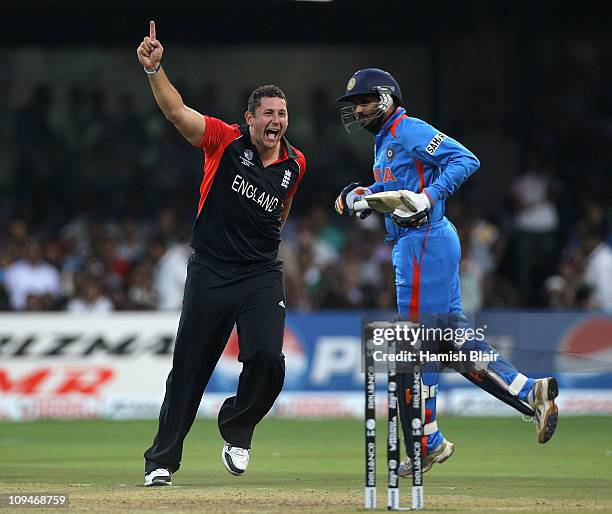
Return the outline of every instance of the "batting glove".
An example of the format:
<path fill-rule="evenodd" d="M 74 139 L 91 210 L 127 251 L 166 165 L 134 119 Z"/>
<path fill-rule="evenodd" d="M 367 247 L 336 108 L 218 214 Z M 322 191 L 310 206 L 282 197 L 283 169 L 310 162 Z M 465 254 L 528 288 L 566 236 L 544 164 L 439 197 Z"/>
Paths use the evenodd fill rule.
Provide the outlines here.
<path fill-rule="evenodd" d="M 420 226 L 424 224 L 428 221 L 431 204 L 429 199 L 425 193 L 415 193 L 409 190 L 399 190 L 402 197 L 402 201 L 407 208 L 396 208 L 391 215 L 392 220 L 398 226 L 406 228 L 412 228 Z"/>
<path fill-rule="evenodd" d="M 361 186 L 361 183 L 357 182 L 353 182 L 342 189 L 335 202 L 335 209 L 338 214 L 343 215 L 354 215 L 362 219 L 364 219 L 372 213 L 372 209 L 354 209 L 355 202 L 363 199 L 367 195 L 372 194 L 372 192 L 369 188 Z"/>

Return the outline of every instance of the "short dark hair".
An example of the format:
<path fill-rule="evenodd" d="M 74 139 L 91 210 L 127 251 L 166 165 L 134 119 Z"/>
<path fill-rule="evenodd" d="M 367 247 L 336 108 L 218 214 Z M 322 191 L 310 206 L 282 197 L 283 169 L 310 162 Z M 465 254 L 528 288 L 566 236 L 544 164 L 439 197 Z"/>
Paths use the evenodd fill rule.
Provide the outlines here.
<path fill-rule="evenodd" d="M 248 111 L 255 115 L 257 109 L 261 104 L 261 98 L 266 97 L 277 98 L 281 98 L 287 103 L 286 97 L 284 93 L 278 86 L 272 85 L 264 85 L 255 89 L 251 94 L 248 101 Z"/>

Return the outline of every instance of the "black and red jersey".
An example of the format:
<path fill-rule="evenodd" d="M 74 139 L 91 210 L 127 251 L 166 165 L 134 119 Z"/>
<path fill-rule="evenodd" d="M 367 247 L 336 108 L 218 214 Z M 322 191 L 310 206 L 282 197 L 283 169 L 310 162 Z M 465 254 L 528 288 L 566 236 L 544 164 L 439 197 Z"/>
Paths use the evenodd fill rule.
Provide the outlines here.
<path fill-rule="evenodd" d="M 229 125 L 216 118 L 205 116 L 205 132 L 199 147 L 204 150 L 204 177 L 201 184 L 198 214 L 193 230 L 191 245 L 196 251 L 217 260 L 235 264 L 268 262 L 276 260 L 280 238 L 281 221 L 280 216 L 284 201 L 293 196 L 306 168 L 305 156 L 283 137 L 280 159 L 264 168 L 255 147 L 251 142 L 248 125 Z"/>

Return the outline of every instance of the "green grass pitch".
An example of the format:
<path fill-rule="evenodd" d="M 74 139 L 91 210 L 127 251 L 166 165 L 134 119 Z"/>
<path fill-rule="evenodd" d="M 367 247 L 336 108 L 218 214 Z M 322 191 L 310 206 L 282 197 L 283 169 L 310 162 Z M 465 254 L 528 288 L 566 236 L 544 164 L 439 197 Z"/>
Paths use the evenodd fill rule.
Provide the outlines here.
<path fill-rule="evenodd" d="M 70 494 L 70 512 L 245 512 L 363 512 L 363 424 L 358 420 L 287 420 L 268 418 L 256 430 L 248 473 L 241 477 L 229 476 L 220 462 L 221 440 L 214 420 L 197 420 L 186 441 L 182 469 L 173 476 L 173 488 L 143 488 L 143 453 L 152 440 L 156 427 L 156 421 L 99 421 L 0 423 L 0 492 Z M 546 445 L 537 444 L 534 426 L 517 418 L 470 418 L 444 417 L 441 421 L 445 436 L 456 444 L 456 452 L 446 463 L 434 466 L 425 476 L 425 510 L 435 512 L 582 512 L 612 512 L 612 417 L 561 417 L 556 436 Z M 385 423 L 379 423 L 378 490 L 379 511 L 386 506 L 386 464 Z M 402 504 L 409 505 L 410 482 L 401 480 Z M 19 509 L 13 512 L 60 512 L 64 509 Z M 0 514 L 12 511 L 1 507 Z"/>

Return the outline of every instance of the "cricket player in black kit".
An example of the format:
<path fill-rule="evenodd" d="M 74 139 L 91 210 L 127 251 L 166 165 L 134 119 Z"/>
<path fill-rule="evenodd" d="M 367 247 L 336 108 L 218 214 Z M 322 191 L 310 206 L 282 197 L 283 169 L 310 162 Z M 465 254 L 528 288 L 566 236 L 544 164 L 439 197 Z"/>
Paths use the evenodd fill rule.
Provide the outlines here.
<path fill-rule="evenodd" d="M 204 150 L 204 175 L 200 190 L 200 199 L 191 244 L 194 250 L 189 262 L 182 309 L 173 357 L 172 369 L 166 381 L 166 391 L 159 418 L 159 429 L 152 445 L 145 453 L 145 485 L 171 485 L 171 475 L 179 469 L 184 440 L 194 420 L 206 386 L 235 325 L 239 336 L 239 361 L 243 363 L 236 395 L 225 400 L 218 415 L 219 430 L 225 442 L 222 451 L 222 463 L 231 474 L 240 475 L 246 470 L 253 433 L 256 425 L 269 411 L 282 388 L 286 368 L 282 351 L 285 311 L 281 264 L 277 257 L 281 228 L 288 215 L 292 199 L 306 167 L 304 156 L 284 138 L 288 122 L 287 103 L 283 93 L 277 86 L 261 86 L 250 95 L 244 126 L 229 125 L 218 119 L 203 115 L 186 106 L 161 67 L 163 48 L 155 35 L 155 24 L 151 21 L 149 37 L 145 37 L 137 51 L 138 58 L 148 76 L 155 99 L 166 117 L 192 145 Z"/>

